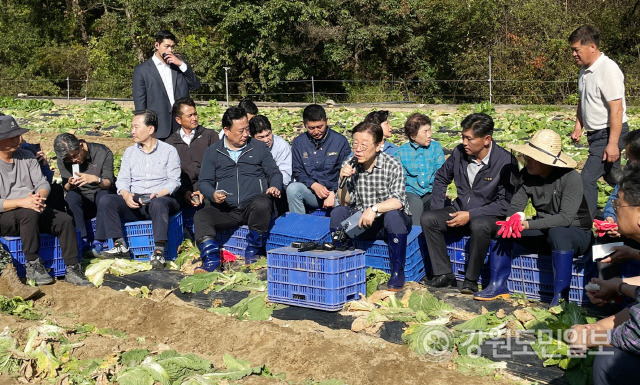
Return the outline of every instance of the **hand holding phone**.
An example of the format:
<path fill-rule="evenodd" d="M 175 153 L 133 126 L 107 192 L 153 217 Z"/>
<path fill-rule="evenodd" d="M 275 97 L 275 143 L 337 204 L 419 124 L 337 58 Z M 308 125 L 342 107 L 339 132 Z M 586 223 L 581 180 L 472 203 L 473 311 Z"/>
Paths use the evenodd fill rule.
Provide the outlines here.
<path fill-rule="evenodd" d="M 135 202 L 140 204 L 143 205 L 148 205 L 151 201 L 152 200 L 151 197 L 152 194 L 134 194 L 133 198 Z"/>

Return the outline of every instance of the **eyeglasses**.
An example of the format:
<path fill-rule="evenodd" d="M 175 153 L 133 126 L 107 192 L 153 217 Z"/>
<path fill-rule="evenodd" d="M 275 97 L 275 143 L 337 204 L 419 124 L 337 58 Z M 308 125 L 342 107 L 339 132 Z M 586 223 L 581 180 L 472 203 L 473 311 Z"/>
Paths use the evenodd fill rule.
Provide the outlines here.
<path fill-rule="evenodd" d="M 79 149 L 72 153 L 69 153 L 64 159 L 64 161 L 68 162 L 72 162 L 76 160 L 80 160 L 80 158 L 81 150 Z"/>
<path fill-rule="evenodd" d="M 612 199 L 611 204 L 614 212 L 617 216 L 618 208 L 623 207 L 640 207 L 637 205 L 619 205 L 618 203 L 618 199 Z"/>
<path fill-rule="evenodd" d="M 359 150 L 361 151 L 365 151 L 369 148 L 370 144 L 365 143 L 359 144 L 354 142 L 352 145 L 352 148 L 354 152 Z"/>

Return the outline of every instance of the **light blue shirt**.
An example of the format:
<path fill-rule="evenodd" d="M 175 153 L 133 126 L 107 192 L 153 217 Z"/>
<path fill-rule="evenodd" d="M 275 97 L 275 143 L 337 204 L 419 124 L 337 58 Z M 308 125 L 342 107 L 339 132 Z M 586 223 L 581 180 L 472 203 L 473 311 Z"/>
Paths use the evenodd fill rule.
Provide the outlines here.
<path fill-rule="evenodd" d="M 273 137 L 273 142 L 270 150 L 273 157 L 279 169 L 283 176 L 283 186 L 287 186 L 291 182 L 292 170 L 292 161 L 291 148 L 289 144 L 282 138 L 274 134 Z"/>
<path fill-rule="evenodd" d="M 228 151 L 231 158 L 235 163 L 237 163 L 242 151 L 246 146 L 246 144 L 240 148 L 236 150 L 233 150 L 229 147 L 228 146 L 226 142 L 226 139 L 222 138 L 224 146 Z"/>
<path fill-rule="evenodd" d="M 429 147 L 421 146 L 412 141 L 405 143 L 397 149 L 395 156 L 403 164 L 406 187 L 406 192 L 416 194 L 422 196 L 432 191 L 435 175 L 438 170 L 445 162 L 443 150 L 439 142 L 432 140 Z"/>
<path fill-rule="evenodd" d="M 382 151 L 392 156 L 395 156 L 396 152 L 397 152 L 398 146 L 385 140 L 385 142 Z"/>
<path fill-rule="evenodd" d="M 121 162 L 120 171 L 117 177 L 116 184 L 118 194 L 122 190 L 140 194 L 147 193 L 152 193 L 157 194 L 160 190 L 165 189 L 172 195 L 180 185 L 180 178 L 181 168 L 179 156 L 177 151 L 174 147 L 159 140 L 157 140 L 156 146 L 148 153 L 143 151 L 141 144 L 137 143 L 125 150 Z"/>

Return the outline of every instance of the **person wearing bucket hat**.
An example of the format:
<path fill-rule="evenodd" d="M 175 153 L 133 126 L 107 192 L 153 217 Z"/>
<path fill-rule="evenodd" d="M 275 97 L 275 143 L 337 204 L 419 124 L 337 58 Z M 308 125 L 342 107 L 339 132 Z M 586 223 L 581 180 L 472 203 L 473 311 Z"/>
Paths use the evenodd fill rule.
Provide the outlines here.
<path fill-rule="evenodd" d="M 521 173 L 521 177 L 507 213 L 507 220 L 498 222 L 502 227 L 498 233 L 503 237 L 497 250 L 507 250 L 507 252 L 492 252 L 490 263 L 492 276 L 490 284 L 483 290 L 475 295 L 476 300 L 490 300 L 509 297 L 507 282 L 511 266 L 510 252 L 512 244 L 508 238 L 515 238 L 516 242 L 525 248 L 545 252 L 551 251 L 554 285 L 554 291 L 551 306 L 557 305 L 560 299 L 568 300 L 572 269 L 572 260 L 575 255 L 581 255 L 588 250 L 592 237 L 589 208 L 583 193 L 580 174 L 575 170 L 576 162 L 562 151 L 562 139 L 554 130 L 544 129 L 537 132 L 529 142 L 523 145 L 507 144 L 509 148 L 524 155 L 525 165 Z M 522 212 L 530 199 L 536 211 L 535 217 L 527 220 Z"/>
<path fill-rule="evenodd" d="M 45 201 L 50 192 L 50 186 L 41 171 L 38 161 L 29 151 L 20 149 L 23 134 L 30 131 L 19 126 L 12 116 L 0 116 L 0 197 L 0 236 L 21 236 L 22 248 L 26 261 L 26 277 L 37 285 L 49 284 L 55 281 L 46 271 L 39 256 L 39 232 L 50 232 L 58 237 L 62 252 L 63 259 L 66 265 L 65 280 L 76 285 L 87 286 L 91 285 L 85 278 L 79 263 L 78 241 L 72 218 L 67 214 L 47 206 Z"/>

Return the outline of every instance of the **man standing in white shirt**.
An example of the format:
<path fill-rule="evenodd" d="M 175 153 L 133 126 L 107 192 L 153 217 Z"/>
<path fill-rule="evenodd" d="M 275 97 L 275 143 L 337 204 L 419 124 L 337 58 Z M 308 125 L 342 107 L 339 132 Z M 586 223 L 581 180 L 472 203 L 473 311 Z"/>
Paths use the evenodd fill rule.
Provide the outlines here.
<path fill-rule="evenodd" d="M 589 155 L 581 173 L 583 184 L 584 196 L 587 201 L 592 218 L 596 216 L 598 193 L 597 180 L 603 176 L 606 182 L 613 186 L 616 182 L 613 177 L 620 168 L 620 153 L 624 146 L 624 142 L 629 129 L 627 122 L 624 81 L 624 75 L 616 63 L 599 50 L 600 39 L 598 30 L 591 26 L 582 26 L 574 31 L 568 38 L 576 64 L 581 67 L 578 80 L 579 102 L 577 112 L 575 128 L 571 136 L 574 142 L 578 143 L 582 135 L 582 129 L 586 130 L 589 147 Z"/>
<path fill-rule="evenodd" d="M 180 127 L 172 115 L 172 107 L 176 100 L 189 97 L 189 92 L 200 88 L 201 84 L 191 68 L 183 59 L 174 53 L 176 38 L 170 31 L 159 31 L 156 36 L 156 41 L 154 45 L 156 51 L 152 58 L 135 67 L 133 77 L 133 98 L 136 111 L 148 109 L 155 111 L 158 116 L 157 139 L 164 140 L 169 136 Z"/>

